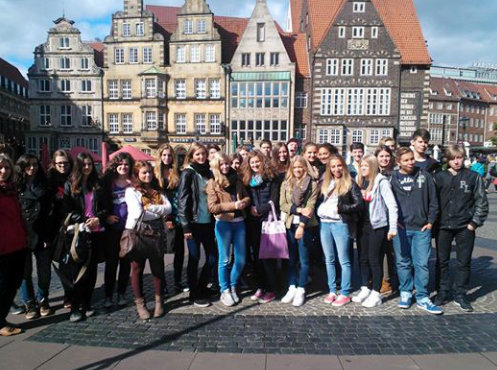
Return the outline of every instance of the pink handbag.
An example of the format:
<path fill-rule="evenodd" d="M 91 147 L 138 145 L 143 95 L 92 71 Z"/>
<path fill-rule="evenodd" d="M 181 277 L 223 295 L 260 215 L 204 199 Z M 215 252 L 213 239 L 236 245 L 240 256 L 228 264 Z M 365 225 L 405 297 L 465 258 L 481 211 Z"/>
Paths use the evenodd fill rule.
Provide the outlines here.
<path fill-rule="evenodd" d="M 271 208 L 271 210 L 266 221 L 263 221 L 260 243 L 259 255 L 259 259 L 289 259 L 289 255 L 286 234 L 286 228 L 284 222 L 278 219 L 273 201 L 269 201 Z"/>

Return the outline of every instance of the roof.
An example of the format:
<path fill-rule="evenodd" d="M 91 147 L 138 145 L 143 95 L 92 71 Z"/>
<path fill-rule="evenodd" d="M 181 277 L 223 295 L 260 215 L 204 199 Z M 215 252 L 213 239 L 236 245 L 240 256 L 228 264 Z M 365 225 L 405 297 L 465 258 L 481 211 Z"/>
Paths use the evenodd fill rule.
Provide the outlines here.
<path fill-rule="evenodd" d="M 414 0 L 371 0 L 389 33 L 397 47 L 401 55 L 401 63 L 406 64 L 427 65 L 431 64 L 431 61 L 413 1 Z M 317 49 L 324 39 L 346 1 L 347 0 L 306 0 L 308 4 L 313 49 Z"/>
<path fill-rule="evenodd" d="M 104 43 L 95 41 L 89 41 L 91 42 L 87 42 L 94 50 L 94 56 L 95 62 L 98 67 L 103 67 L 103 54 L 105 46 Z"/>
<path fill-rule="evenodd" d="M 298 32 L 300 29 L 300 19 L 303 1 L 304 0 L 290 0 L 291 19 L 292 25 L 292 32 Z"/>
<path fill-rule="evenodd" d="M 461 99 L 477 101 L 488 103 L 497 104 L 497 85 L 476 83 L 463 80 L 458 80 L 445 77 L 430 77 L 430 89 L 436 94 L 430 96 L 430 100 L 457 101 L 461 100 Z"/>
<path fill-rule="evenodd" d="M 306 43 L 306 35 L 303 33 L 297 33 L 293 35 L 293 47 L 291 51 L 287 48 L 291 60 L 295 61 L 296 65 L 296 73 L 300 76 L 306 78 L 310 78 L 309 57 L 307 50 Z"/>
<path fill-rule="evenodd" d="M 15 82 L 19 85 L 23 87 L 28 88 L 28 82 L 22 75 L 18 69 L 18 68 L 13 65 L 4 59 L 0 57 L 0 75 L 4 76 L 10 80 Z"/>

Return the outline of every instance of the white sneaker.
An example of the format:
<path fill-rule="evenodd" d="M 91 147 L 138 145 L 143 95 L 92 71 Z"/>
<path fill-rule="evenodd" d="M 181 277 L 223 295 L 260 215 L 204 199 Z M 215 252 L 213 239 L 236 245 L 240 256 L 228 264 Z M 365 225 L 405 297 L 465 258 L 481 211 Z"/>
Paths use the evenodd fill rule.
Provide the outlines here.
<path fill-rule="evenodd" d="M 362 306 L 364 307 L 371 308 L 378 306 L 382 304 L 382 298 L 380 293 L 376 291 L 372 290 L 370 294 L 367 298 L 367 299 L 362 302 Z"/>
<path fill-rule="evenodd" d="M 290 285 L 290 286 L 287 292 L 283 298 L 281 300 L 282 303 L 290 303 L 294 300 L 295 294 L 297 289 L 295 285 Z"/>
<path fill-rule="evenodd" d="M 361 303 L 367 299 L 371 292 L 371 290 L 365 286 L 363 286 L 362 285 L 361 290 L 358 295 L 354 296 L 352 299 L 353 302 L 357 303 Z"/>
<path fill-rule="evenodd" d="M 303 305 L 305 301 L 305 289 L 300 287 L 296 289 L 294 298 L 292 304 L 294 306 L 298 307 Z"/>
<path fill-rule="evenodd" d="M 231 295 L 231 293 L 229 289 L 226 289 L 226 290 L 222 292 L 220 300 L 224 305 L 229 307 L 234 305 L 235 303 Z"/>
<path fill-rule="evenodd" d="M 233 299 L 233 300 L 237 305 L 240 301 L 240 299 L 236 291 L 236 287 L 234 286 L 232 286 L 231 289 L 231 295 Z"/>

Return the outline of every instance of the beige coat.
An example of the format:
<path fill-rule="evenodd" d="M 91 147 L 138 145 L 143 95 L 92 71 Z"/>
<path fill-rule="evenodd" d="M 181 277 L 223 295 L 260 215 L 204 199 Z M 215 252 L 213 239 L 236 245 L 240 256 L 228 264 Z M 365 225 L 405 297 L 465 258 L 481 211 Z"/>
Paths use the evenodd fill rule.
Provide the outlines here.
<path fill-rule="evenodd" d="M 282 214 L 282 218 L 286 218 L 285 221 L 285 225 L 288 230 L 292 226 L 294 214 L 291 213 L 292 209 L 292 196 L 291 191 L 287 189 L 287 182 L 286 180 L 281 184 L 280 195 L 280 209 Z M 318 196 L 318 189 L 316 181 L 311 180 L 310 185 L 310 189 L 307 190 L 304 196 L 304 199 L 300 208 L 310 208 L 314 210 Z M 315 213 L 314 213 L 307 223 L 306 227 L 313 227 L 318 225 L 318 222 Z"/>
<path fill-rule="evenodd" d="M 217 183 L 214 179 L 210 179 L 207 184 L 206 189 L 209 213 L 210 211 L 217 220 L 226 221 L 230 221 L 234 219 L 236 209 L 235 206 L 235 202 L 231 199 L 231 195 Z M 250 199 L 246 190 L 241 181 L 239 179 L 236 186 L 237 200 L 243 200 L 247 205 L 247 207 L 241 211 L 244 218 L 246 217 L 246 212 L 249 208 L 250 203 Z"/>

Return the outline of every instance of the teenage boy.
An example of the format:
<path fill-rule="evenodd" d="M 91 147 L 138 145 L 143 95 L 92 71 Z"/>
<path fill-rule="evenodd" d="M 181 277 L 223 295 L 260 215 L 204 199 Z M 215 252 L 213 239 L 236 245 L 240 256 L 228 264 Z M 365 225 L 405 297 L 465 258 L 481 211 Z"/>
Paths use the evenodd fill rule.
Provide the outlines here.
<path fill-rule="evenodd" d="M 449 281 L 449 265 L 452 242 L 455 238 L 456 246 L 456 268 L 454 280 L 455 288 L 454 303 L 464 311 L 469 312 L 473 310 L 471 304 L 465 299 L 470 277 L 471 260 L 475 239 L 475 228 L 482 226 L 488 215 L 489 207 L 483 178 L 476 173 L 464 167 L 465 151 L 461 145 L 452 145 L 444 152 L 448 162 L 448 169 L 435 175 L 435 182 L 439 196 L 440 204 L 440 223 L 437 238 L 437 275 L 439 279 L 438 295 L 435 300 L 436 305 L 444 305 L 449 299 L 450 286 Z"/>
<path fill-rule="evenodd" d="M 443 310 L 431 302 L 428 292 L 429 274 L 428 264 L 431 252 L 431 229 L 438 216 L 438 203 L 435 185 L 432 176 L 426 171 L 415 166 L 414 154 L 410 148 L 402 147 L 396 151 L 396 159 L 399 169 L 393 171 L 391 179 L 392 189 L 398 205 L 399 213 L 398 224 L 399 222 L 398 234 L 394 239 L 394 245 L 400 294 L 399 308 L 407 309 L 411 306 L 413 286 L 416 290 L 416 299 L 417 307 L 433 314 L 442 314 Z"/>
<path fill-rule="evenodd" d="M 290 138 L 286 144 L 288 149 L 289 154 L 289 158 L 291 159 L 295 157 L 298 154 L 299 142 L 296 138 Z"/>
<path fill-rule="evenodd" d="M 429 142 L 431 138 L 429 131 L 425 129 L 418 129 L 413 133 L 411 141 L 411 148 L 414 154 L 415 162 L 415 166 L 425 170 L 431 174 L 437 173 L 440 169 L 440 165 L 438 161 L 430 157 L 426 152 L 429 146 Z"/>
<path fill-rule="evenodd" d="M 267 158 L 271 158 L 272 145 L 271 141 L 265 139 L 261 141 L 260 146 L 260 150 Z"/>
<path fill-rule="evenodd" d="M 348 165 L 348 168 L 349 172 L 353 179 L 356 179 L 359 172 L 360 160 L 361 162 L 363 155 L 364 157 L 364 144 L 359 142 L 355 142 L 351 144 L 349 148 L 351 153 L 352 163 Z"/>

